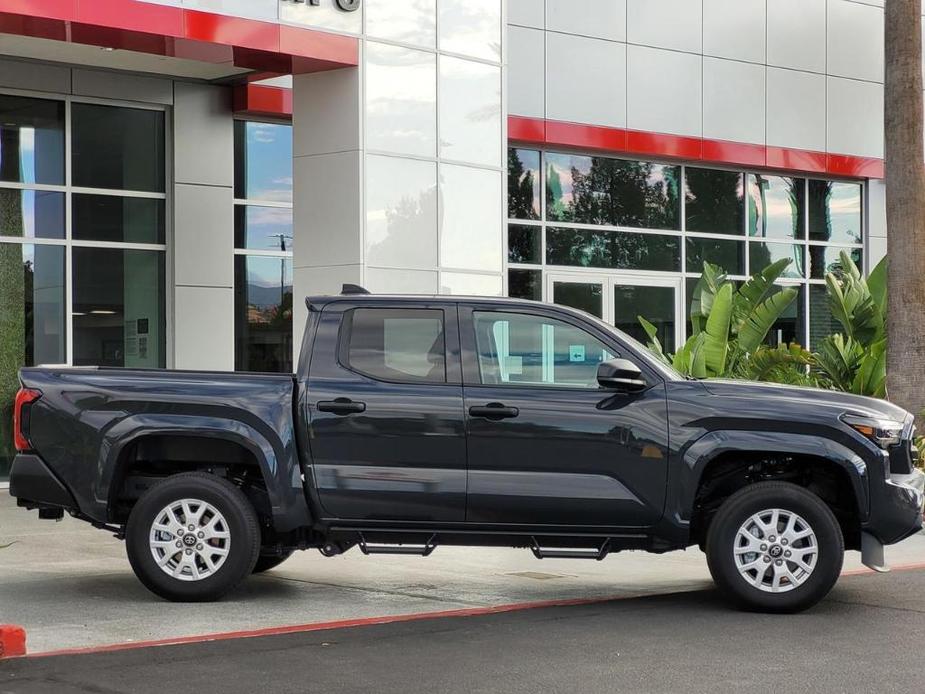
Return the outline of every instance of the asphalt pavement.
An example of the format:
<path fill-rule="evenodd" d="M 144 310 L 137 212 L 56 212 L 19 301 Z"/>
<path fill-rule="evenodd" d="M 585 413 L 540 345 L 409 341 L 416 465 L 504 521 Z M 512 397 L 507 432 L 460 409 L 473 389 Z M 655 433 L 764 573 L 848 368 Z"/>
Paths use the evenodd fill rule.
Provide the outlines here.
<path fill-rule="evenodd" d="M 240 693 L 367 692 L 412 694 L 502 692 L 686 692 L 925 692 L 925 671 L 922 660 L 925 637 L 925 569 L 881 575 L 844 576 L 827 599 L 811 611 L 797 615 L 775 616 L 732 611 L 713 589 L 468 617 L 436 618 L 381 625 L 74 656 L 16 659 L 0 663 L 0 691 L 27 694 L 209 692 Z"/>

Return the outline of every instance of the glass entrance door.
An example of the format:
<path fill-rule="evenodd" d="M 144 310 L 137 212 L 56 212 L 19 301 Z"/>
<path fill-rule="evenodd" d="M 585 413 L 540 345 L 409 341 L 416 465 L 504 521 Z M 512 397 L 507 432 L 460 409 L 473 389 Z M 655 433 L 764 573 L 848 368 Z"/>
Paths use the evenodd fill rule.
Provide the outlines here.
<path fill-rule="evenodd" d="M 656 327 L 658 338 L 667 354 L 674 352 L 683 339 L 683 309 L 681 301 L 681 280 L 672 278 L 657 278 L 633 275 L 597 275 L 581 273 L 551 273 L 547 276 L 546 299 L 551 302 L 583 310 L 605 320 L 643 343 L 647 342 L 648 338 L 638 319 L 640 315 Z"/>

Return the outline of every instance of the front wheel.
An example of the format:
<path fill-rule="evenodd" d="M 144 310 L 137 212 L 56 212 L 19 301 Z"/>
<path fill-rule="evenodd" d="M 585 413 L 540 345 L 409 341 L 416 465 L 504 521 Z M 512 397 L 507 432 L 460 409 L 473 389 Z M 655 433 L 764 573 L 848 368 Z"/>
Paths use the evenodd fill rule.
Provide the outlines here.
<path fill-rule="evenodd" d="M 798 612 L 813 606 L 828 594 L 841 572 L 844 554 L 844 542 L 840 526 L 828 506 L 817 496 L 799 486 L 782 482 L 762 482 L 742 489 L 724 502 L 710 524 L 707 535 L 706 552 L 710 571 L 717 586 L 743 607 L 766 612 Z"/>
<path fill-rule="evenodd" d="M 217 600 L 240 583 L 254 568 L 260 548 L 260 531 L 255 510 L 239 488 L 228 481 L 208 474 L 195 472 L 171 476 L 145 492 L 133 508 L 126 526 L 126 548 L 130 563 L 137 577 L 152 592 L 171 601 L 196 602 Z"/>

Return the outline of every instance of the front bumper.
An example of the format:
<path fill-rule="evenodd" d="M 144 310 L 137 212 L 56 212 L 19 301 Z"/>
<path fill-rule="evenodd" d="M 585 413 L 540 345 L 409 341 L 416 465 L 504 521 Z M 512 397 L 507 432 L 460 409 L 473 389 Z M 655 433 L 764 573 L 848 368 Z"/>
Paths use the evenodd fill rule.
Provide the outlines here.
<path fill-rule="evenodd" d="M 21 453 L 14 457 L 10 477 L 10 495 L 17 498 L 19 505 L 34 508 L 53 508 L 76 509 L 77 504 L 69 490 L 55 475 L 37 454 Z"/>
<path fill-rule="evenodd" d="M 925 474 L 918 469 L 906 474 L 892 474 L 881 482 L 876 490 L 872 489 L 870 515 L 863 531 L 872 534 L 884 544 L 894 544 L 923 529 L 923 506 L 925 506 Z"/>

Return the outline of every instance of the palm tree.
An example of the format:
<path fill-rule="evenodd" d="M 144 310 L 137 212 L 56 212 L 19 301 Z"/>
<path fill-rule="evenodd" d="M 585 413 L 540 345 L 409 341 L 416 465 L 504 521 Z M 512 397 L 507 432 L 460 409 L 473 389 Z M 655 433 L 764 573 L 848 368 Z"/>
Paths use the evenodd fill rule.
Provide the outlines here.
<path fill-rule="evenodd" d="M 923 159 L 923 130 L 921 0 L 888 0 L 885 4 L 885 148 L 887 223 L 891 253 L 888 268 L 888 316 L 887 391 L 890 399 L 915 414 L 920 432 L 925 429 L 922 411 L 925 406 L 925 163 Z"/>

